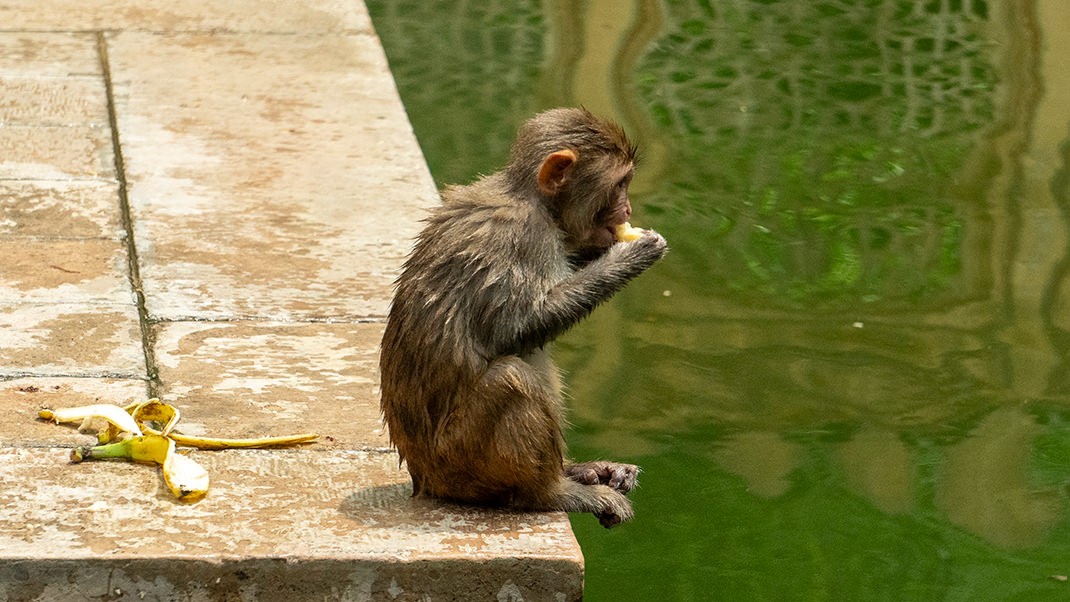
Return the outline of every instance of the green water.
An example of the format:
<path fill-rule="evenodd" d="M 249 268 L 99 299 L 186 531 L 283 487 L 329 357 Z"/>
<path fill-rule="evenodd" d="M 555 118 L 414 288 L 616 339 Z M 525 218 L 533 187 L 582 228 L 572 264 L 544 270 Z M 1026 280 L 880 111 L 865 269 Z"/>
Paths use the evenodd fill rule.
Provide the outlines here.
<path fill-rule="evenodd" d="M 571 456 L 622 460 L 643 466 L 634 522 L 607 532 L 590 515 L 571 518 L 586 559 L 586 600 L 1046 601 L 1070 599 L 1070 265 L 1070 5 L 1060 0 L 778 0 L 641 0 L 432 2 L 369 0 L 368 4 L 423 150 L 438 183 L 462 183 L 502 166 L 516 125 L 538 109 L 578 103 L 624 124 L 645 155 L 633 185 L 634 223 L 663 233 L 671 254 L 557 343 L 555 352 L 570 388 Z"/>

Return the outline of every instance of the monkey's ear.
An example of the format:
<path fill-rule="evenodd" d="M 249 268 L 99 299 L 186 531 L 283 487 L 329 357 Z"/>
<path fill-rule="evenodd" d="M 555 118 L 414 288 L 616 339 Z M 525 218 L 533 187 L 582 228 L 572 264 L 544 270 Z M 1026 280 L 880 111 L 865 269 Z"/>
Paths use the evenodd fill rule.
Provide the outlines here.
<path fill-rule="evenodd" d="M 570 171 L 577 160 L 577 155 L 573 150 L 565 149 L 553 153 L 547 156 L 539 170 L 538 179 L 539 188 L 542 193 L 548 195 L 555 195 L 567 179 Z"/>

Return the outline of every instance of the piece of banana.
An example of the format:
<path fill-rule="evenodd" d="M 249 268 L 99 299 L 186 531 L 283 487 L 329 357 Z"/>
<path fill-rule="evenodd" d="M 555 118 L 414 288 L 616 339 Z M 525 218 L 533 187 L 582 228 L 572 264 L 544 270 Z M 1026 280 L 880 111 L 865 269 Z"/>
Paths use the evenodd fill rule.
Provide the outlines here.
<path fill-rule="evenodd" d="M 643 236 L 644 230 L 639 228 L 632 227 L 630 223 L 626 222 L 614 227 L 614 233 L 617 240 L 623 242 L 629 242 L 637 240 Z"/>
<path fill-rule="evenodd" d="M 107 421 L 121 431 L 131 432 L 135 435 L 141 435 L 142 431 L 132 416 L 119 406 L 110 404 L 98 404 L 93 405 L 53 410 L 45 409 L 39 411 L 39 417 L 59 423 L 81 421 L 86 419 L 99 418 Z"/>
<path fill-rule="evenodd" d="M 108 444 L 74 449 L 71 454 L 71 461 L 76 463 L 86 460 L 108 459 L 117 458 L 157 464 L 162 466 L 165 483 L 176 497 L 184 501 L 191 501 L 199 498 L 206 493 L 209 485 L 209 474 L 205 469 L 190 458 L 177 452 L 175 440 L 156 434 L 147 434 Z"/>

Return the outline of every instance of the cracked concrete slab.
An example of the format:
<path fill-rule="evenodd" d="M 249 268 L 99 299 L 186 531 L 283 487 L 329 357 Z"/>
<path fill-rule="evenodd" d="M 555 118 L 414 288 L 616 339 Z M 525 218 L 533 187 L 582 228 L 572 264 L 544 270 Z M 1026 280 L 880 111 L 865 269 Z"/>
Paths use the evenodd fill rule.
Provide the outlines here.
<path fill-rule="evenodd" d="M 101 238 L 120 240 L 125 236 L 121 223 L 117 183 L 105 181 L 48 181 L 0 180 L 0 198 L 5 199 L 0 205 L 0 238 L 73 239 Z"/>
<path fill-rule="evenodd" d="M 64 448 L 0 449 L 0 481 L 23 484 L 0 499 L 0 515 L 19 516 L 23 528 L 0 530 L 0 597 L 31 594 L 24 599 L 76 599 L 118 591 L 121 598 L 135 600 L 151 594 L 216 600 L 223 594 L 238 599 L 274 600 L 272 586 L 316 600 L 493 598 L 502 591 L 518 593 L 525 600 L 578 600 L 583 583 L 573 569 L 578 549 L 568 524 L 559 514 L 494 511 L 414 499 L 406 476 L 393 453 L 345 451 L 327 453 L 305 450 L 195 452 L 190 455 L 210 472 L 212 485 L 207 497 L 192 505 L 174 500 L 156 467 L 118 462 L 68 463 L 69 450 Z M 112 570 L 91 572 L 82 579 L 47 579 L 50 570 L 74 577 L 85 571 L 78 563 L 90 558 L 102 564 L 114 563 Z M 25 558 L 50 559 L 53 563 L 19 561 Z"/>
<path fill-rule="evenodd" d="M 114 70 L 124 76 L 115 82 L 115 97 L 148 311 L 158 319 L 268 318 L 273 319 L 358 319 L 385 315 L 391 295 L 391 284 L 425 207 L 436 201 L 435 190 L 395 91 L 382 51 L 375 38 L 364 36 L 218 36 L 121 33 L 108 42 Z"/>
<path fill-rule="evenodd" d="M 0 240 L 0 257 L 4 257 L 4 265 L 0 272 L 0 302 L 104 302 L 133 304 L 135 300 L 127 277 L 128 259 L 126 245 L 122 241 L 94 239 L 42 241 Z"/>
<path fill-rule="evenodd" d="M 182 322 L 160 325 L 156 339 L 156 357 L 161 383 L 160 398 L 181 408 L 183 418 L 178 429 L 185 434 L 225 437 L 252 437 L 309 432 L 320 433 L 322 447 L 356 449 L 388 447 L 388 441 L 379 417 L 378 376 L 378 344 L 383 332 L 382 324 L 294 324 L 263 322 L 230 322 L 224 323 Z"/>
<path fill-rule="evenodd" d="M 36 0 L 32 2 L 0 4 L 0 22 L 9 30 L 55 30 L 80 31 L 123 30 L 165 32 L 210 32 L 220 34 L 228 32 L 289 33 L 372 32 L 371 22 L 363 2 L 340 0 L 308 0 L 300 2 L 289 0 L 228 0 L 224 2 L 206 2 L 202 0 L 174 0 L 164 3 L 131 2 L 127 0 Z"/>
<path fill-rule="evenodd" d="M 7 304 L 0 303 L 0 340 L 5 342 L 0 348 L 0 377 L 31 375 L 100 376 L 145 377 L 145 366 L 137 309 L 132 305 L 93 304 L 89 303 Z"/>
<path fill-rule="evenodd" d="M 377 354 L 392 283 L 427 207 L 438 198 L 361 1 L 183 0 L 153 5 L 122 0 L 41 0 L 0 5 L 0 236 L 0 455 L 0 599 L 45 601 L 83 599 L 289 600 L 576 600 L 582 595 L 583 559 L 564 514 L 512 512 L 416 500 L 378 417 Z M 119 462 L 67 463 L 70 447 L 93 443 L 93 434 L 37 419 L 38 410 L 98 403 L 128 404 L 156 393 L 182 410 L 180 430 L 195 435 L 246 437 L 316 431 L 320 440 L 292 449 L 190 453 L 212 474 L 209 494 L 193 505 L 175 501 L 156 467 Z M 112 119 L 123 156 L 113 156 Z"/>

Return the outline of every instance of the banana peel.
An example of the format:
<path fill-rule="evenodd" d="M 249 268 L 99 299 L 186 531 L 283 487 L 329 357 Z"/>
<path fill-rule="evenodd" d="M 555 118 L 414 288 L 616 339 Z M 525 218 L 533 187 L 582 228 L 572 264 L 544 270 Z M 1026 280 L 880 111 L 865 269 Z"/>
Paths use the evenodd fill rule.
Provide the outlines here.
<path fill-rule="evenodd" d="M 177 445 L 209 450 L 236 448 L 263 448 L 298 444 L 314 440 L 319 436 L 313 433 L 276 437 L 230 439 L 186 436 L 174 431 L 181 415 L 177 407 L 154 399 L 123 406 L 103 404 L 53 410 L 44 409 L 39 412 L 40 417 L 57 423 L 102 418 L 107 421 L 108 427 L 98 433 L 98 445 L 73 449 L 71 455 L 72 463 L 91 460 L 116 458 L 159 465 L 162 469 L 165 482 L 176 497 L 183 501 L 194 501 L 204 496 L 208 489 L 209 473 L 191 458 L 178 452 Z"/>
<path fill-rule="evenodd" d="M 176 406 L 163 403 L 154 398 L 147 401 L 131 405 L 124 408 L 141 428 L 148 432 L 147 422 L 156 422 L 164 425 L 159 432 L 162 436 L 168 437 L 180 418 L 180 413 Z"/>
<path fill-rule="evenodd" d="M 212 450 L 239 448 L 262 448 L 291 445 L 307 442 L 318 438 L 318 434 L 312 433 L 273 437 L 251 438 L 228 438 L 196 437 L 172 432 L 179 419 L 179 411 L 175 406 L 163 403 L 156 399 L 146 401 L 126 406 L 125 410 L 129 412 L 143 431 L 149 434 L 159 434 L 172 439 L 178 444 L 193 448 Z M 163 423 L 163 427 L 157 431 L 149 422 Z"/>
<path fill-rule="evenodd" d="M 133 417 L 121 407 L 110 404 L 96 404 L 92 405 L 52 410 L 42 409 L 39 413 L 39 417 L 57 423 L 83 421 L 95 419 L 104 419 L 109 425 L 109 431 L 113 428 L 138 435 L 142 434 L 141 430 Z"/>
<path fill-rule="evenodd" d="M 312 433 L 306 433 L 295 435 L 273 437 L 251 438 L 213 438 L 188 436 L 172 432 L 168 437 L 172 439 L 177 443 L 186 446 L 206 450 L 265 448 L 292 445 L 312 441 L 318 438 L 318 434 Z M 146 429 L 146 433 L 155 433 L 153 429 Z"/>
<path fill-rule="evenodd" d="M 108 444 L 74 449 L 71 454 L 71 461 L 75 463 L 88 460 L 120 458 L 160 465 L 166 485 L 178 499 L 184 501 L 193 501 L 205 495 L 209 485 L 209 474 L 203 467 L 190 458 L 177 452 L 175 440 L 158 434 L 147 434 Z"/>

